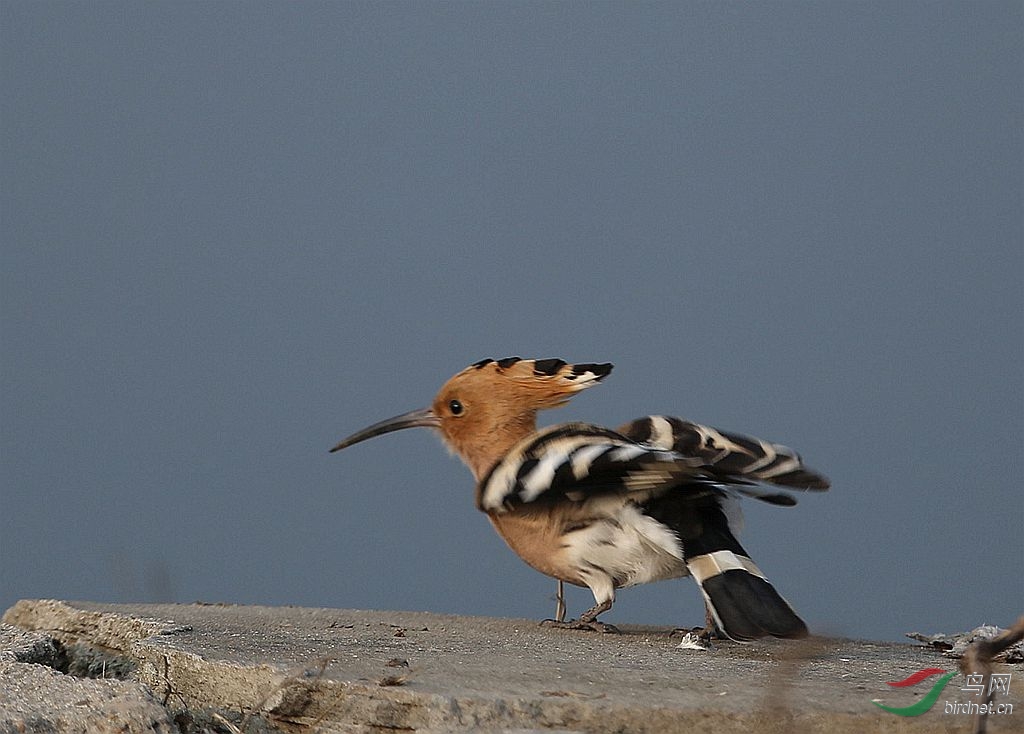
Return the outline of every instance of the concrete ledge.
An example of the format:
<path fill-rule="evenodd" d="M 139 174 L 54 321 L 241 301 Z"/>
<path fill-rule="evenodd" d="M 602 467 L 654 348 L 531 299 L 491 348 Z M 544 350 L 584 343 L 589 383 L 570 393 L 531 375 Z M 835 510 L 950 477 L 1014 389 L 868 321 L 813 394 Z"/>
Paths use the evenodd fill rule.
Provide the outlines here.
<path fill-rule="evenodd" d="M 876 698 L 894 706 L 910 706 L 928 690 L 894 689 L 885 685 L 924 667 L 954 668 L 953 662 L 918 646 L 820 638 L 795 642 L 774 640 L 745 645 L 723 642 L 712 651 L 679 650 L 667 630 L 625 626 L 622 636 L 543 629 L 533 620 L 479 618 L 403 612 L 207 605 L 110 605 L 80 602 L 20 601 L 3 616 L 6 623 L 52 636 L 66 649 L 93 649 L 130 672 L 174 715 L 181 730 L 321 732 L 470 731 L 687 732 L 962 732 L 970 729 L 967 717 L 942 714 L 939 707 L 920 717 L 906 718 L 884 713 L 870 702 Z M 1024 701 L 1012 685 L 1008 699 L 1021 714 L 990 718 L 990 732 L 1024 731 Z M 0 732 L 11 703 L 0 696 Z"/>
<path fill-rule="evenodd" d="M 140 683 L 113 679 L 95 680 L 64 674 L 59 669 L 67 666 L 68 660 L 63 646 L 49 634 L 27 631 L 0 623 L 0 733 L 23 733 L 128 734 L 141 733 L 174 734 L 180 730 L 165 707 L 155 699 L 149 688 Z"/>

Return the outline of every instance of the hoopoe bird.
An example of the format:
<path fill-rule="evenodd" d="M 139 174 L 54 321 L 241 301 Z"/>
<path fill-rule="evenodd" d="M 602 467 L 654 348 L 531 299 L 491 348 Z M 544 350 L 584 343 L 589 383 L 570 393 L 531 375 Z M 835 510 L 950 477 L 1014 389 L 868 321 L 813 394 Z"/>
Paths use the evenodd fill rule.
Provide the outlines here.
<path fill-rule="evenodd" d="M 769 635 L 783 638 L 806 637 L 807 626 L 767 580 L 737 539 L 740 494 L 784 507 L 797 504 L 790 494 L 763 485 L 774 485 L 800 490 L 826 490 L 829 480 L 805 466 L 797 453 L 781 445 L 671 417 L 648 415 L 613 429 L 577 422 L 536 429 L 537 411 L 563 406 L 573 394 L 597 384 L 611 372 L 612 364 L 569 364 L 559 359 L 526 360 L 514 357 L 499 360 L 483 359 L 455 375 L 444 384 L 429 407 L 381 421 L 351 435 L 331 449 L 332 453 L 379 435 L 411 427 L 435 428 L 449 448 L 469 467 L 476 481 L 476 503 L 511 549 L 532 568 L 560 581 L 591 589 L 596 604 L 573 622 L 554 622 L 570 628 L 614 631 L 596 619 L 613 606 L 616 589 L 690 575 L 697 581 L 706 603 L 708 634 L 717 631 L 734 640 L 745 641 Z"/>

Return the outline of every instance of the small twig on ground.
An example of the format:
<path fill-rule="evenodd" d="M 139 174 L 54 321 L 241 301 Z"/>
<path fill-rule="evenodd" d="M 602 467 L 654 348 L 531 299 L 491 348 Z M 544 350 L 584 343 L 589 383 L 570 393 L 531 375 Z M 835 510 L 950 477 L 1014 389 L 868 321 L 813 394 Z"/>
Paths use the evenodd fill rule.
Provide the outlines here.
<path fill-rule="evenodd" d="M 212 712 L 211 717 L 228 730 L 232 734 L 243 734 L 242 730 L 217 712 Z"/>

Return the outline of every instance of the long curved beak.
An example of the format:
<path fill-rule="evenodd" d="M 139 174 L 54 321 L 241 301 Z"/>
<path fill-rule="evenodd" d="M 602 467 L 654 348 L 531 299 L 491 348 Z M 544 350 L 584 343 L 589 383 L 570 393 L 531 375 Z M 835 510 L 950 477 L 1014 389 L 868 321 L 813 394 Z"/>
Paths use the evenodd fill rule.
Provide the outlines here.
<path fill-rule="evenodd" d="M 330 449 L 332 453 L 373 437 L 402 429 L 414 427 L 427 427 L 436 428 L 440 426 L 440 421 L 431 408 L 416 410 L 381 421 L 351 435 Z"/>

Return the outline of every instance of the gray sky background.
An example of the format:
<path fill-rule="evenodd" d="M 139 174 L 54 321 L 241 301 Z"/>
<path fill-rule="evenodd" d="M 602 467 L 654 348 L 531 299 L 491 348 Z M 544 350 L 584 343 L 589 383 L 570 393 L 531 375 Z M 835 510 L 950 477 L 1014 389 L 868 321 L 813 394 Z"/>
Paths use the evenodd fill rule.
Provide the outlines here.
<path fill-rule="evenodd" d="M 1020 563 L 1024 555 L 1024 278 L 1022 6 L 1019 2 L 673 3 L 4 3 L 0 5 L 2 130 L 0 609 L 23 597 L 387 608 L 540 618 L 552 614 L 554 582 L 522 565 L 474 508 L 472 477 L 428 432 L 405 431 L 329 456 L 328 447 L 368 423 L 427 404 L 444 380 L 474 360 L 515 355 L 616 363 L 612 377 L 544 421 L 584 420 L 611 425 L 649 413 L 672 414 L 788 443 L 833 480 L 833 490 L 786 510 L 748 502 L 744 544 L 816 631 L 879 638 L 1010 623 L 1024 608 Z M 685 579 L 621 592 L 608 621 L 694 626 L 704 619 L 698 590 Z M 569 597 L 576 613 L 592 602 L 585 589 Z"/>

